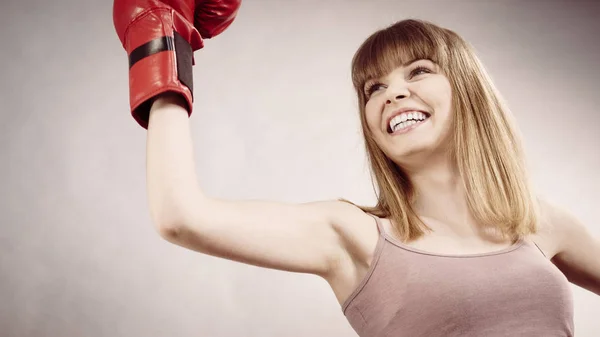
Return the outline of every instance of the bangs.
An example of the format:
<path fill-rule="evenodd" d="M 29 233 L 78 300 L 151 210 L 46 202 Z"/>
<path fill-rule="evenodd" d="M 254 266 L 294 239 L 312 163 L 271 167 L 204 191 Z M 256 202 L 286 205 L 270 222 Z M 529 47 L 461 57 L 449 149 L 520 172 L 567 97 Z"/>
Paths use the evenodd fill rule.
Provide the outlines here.
<path fill-rule="evenodd" d="M 444 32 L 431 24 L 417 20 L 405 20 L 373 34 L 360 46 L 352 61 L 352 79 L 355 89 L 361 93 L 366 82 L 373 79 L 382 77 L 399 67 L 418 59 L 426 59 L 431 60 L 445 69 L 447 54 L 444 41 Z"/>

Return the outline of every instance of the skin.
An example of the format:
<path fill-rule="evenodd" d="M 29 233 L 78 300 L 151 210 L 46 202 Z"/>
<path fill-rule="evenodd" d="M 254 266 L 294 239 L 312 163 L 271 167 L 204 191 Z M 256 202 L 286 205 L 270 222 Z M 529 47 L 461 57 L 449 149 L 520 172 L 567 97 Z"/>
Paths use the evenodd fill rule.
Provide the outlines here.
<path fill-rule="evenodd" d="M 432 252 L 463 254 L 491 251 L 506 247 L 509 243 L 495 240 L 479 232 L 477 224 L 471 214 L 465 201 L 465 192 L 456 167 L 447 155 L 452 117 L 451 104 L 451 87 L 447 77 L 441 72 L 436 64 L 428 60 L 417 60 L 398 68 L 382 78 L 366 83 L 365 89 L 369 98 L 365 109 L 368 126 L 377 143 L 387 156 L 406 171 L 418 192 L 415 207 L 421 217 L 434 231 L 409 245 Z M 561 207 L 542 200 L 541 206 L 542 218 L 538 233 L 527 238 L 537 244 L 543 252 L 567 278 L 571 282 L 600 296 L 600 242 L 573 214 Z M 395 135 L 387 133 L 387 119 L 393 111 L 406 107 L 413 107 L 431 114 L 430 118 L 420 126 L 406 133 Z M 386 221 L 387 228 L 392 226 Z"/>
<path fill-rule="evenodd" d="M 368 271 L 379 235 L 372 217 L 350 204 L 332 200 L 297 204 L 268 201 L 223 200 L 204 194 L 196 177 L 192 138 L 185 102 L 175 95 L 163 95 L 154 102 L 151 109 L 147 140 L 147 174 L 150 208 L 153 221 L 159 234 L 169 242 L 202 253 L 265 268 L 318 275 L 329 283 L 340 304 L 350 295 Z M 508 246 L 510 242 L 497 242 L 482 235 L 465 202 L 465 194 L 456 169 L 446 155 L 452 117 L 451 104 L 451 88 L 447 77 L 430 61 L 421 60 L 398 68 L 380 79 L 366 106 L 367 123 L 378 144 L 388 156 L 405 170 L 419 193 L 415 206 L 419 215 L 434 231 L 409 244 L 422 250 L 444 254 L 467 254 L 494 251 Z M 545 221 L 539 233 L 532 239 L 573 283 L 600 295 L 600 243 L 590 235 L 589 231 L 568 213 L 548 204 L 544 204 Z M 428 111 L 432 115 L 425 124 L 405 134 L 393 136 L 387 133 L 387 118 L 396 108 L 411 106 Z M 414 71 L 417 66 L 429 66 L 429 70 Z M 383 225 L 392 233 L 389 222 L 383 218 Z"/>
<path fill-rule="evenodd" d="M 433 227 L 436 234 L 450 235 L 462 241 L 482 239 L 478 227 L 470 213 L 465 200 L 465 192 L 456 166 L 448 155 L 448 147 L 451 131 L 452 113 L 451 109 L 452 93 L 450 82 L 435 63 L 429 60 L 416 60 L 395 69 L 385 77 L 365 83 L 368 99 L 365 109 L 367 124 L 377 143 L 387 156 L 405 171 L 413 183 L 418 195 L 415 205 L 418 214 Z M 402 134 L 389 134 L 387 130 L 387 121 L 394 111 L 407 107 L 415 108 L 429 113 L 430 117 L 418 127 Z"/>

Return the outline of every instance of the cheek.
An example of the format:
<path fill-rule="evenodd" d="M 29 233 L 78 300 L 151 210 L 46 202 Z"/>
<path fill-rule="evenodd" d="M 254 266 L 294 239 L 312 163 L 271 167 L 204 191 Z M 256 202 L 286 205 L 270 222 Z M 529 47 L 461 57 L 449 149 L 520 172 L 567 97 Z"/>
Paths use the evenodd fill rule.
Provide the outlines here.
<path fill-rule="evenodd" d="M 439 105 L 444 107 L 445 109 L 450 110 L 452 105 L 452 93 L 451 88 L 447 87 L 442 89 L 442 95 L 440 95 L 439 104 Z"/>
<path fill-rule="evenodd" d="M 444 79 L 440 84 L 439 93 L 440 91 L 439 98 L 439 104 L 449 110 L 452 104 L 452 90 L 451 86 L 449 82 L 445 77 Z"/>
<path fill-rule="evenodd" d="M 449 115 L 451 108 L 452 104 L 452 98 L 451 91 L 449 83 L 442 83 L 444 82 L 435 84 L 426 88 L 423 88 L 421 97 L 425 102 L 428 106 L 434 109 L 435 113 L 439 115 Z"/>
<path fill-rule="evenodd" d="M 378 132 L 381 121 L 380 110 L 376 101 L 372 100 L 366 103 L 365 112 L 367 124 L 371 132 Z"/>

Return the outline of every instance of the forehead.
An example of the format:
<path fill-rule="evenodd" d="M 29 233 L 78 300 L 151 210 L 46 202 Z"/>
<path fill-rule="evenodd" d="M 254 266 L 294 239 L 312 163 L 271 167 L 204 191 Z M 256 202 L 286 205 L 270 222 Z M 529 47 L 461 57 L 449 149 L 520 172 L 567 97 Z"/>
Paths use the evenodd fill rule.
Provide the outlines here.
<path fill-rule="evenodd" d="M 372 36 L 364 42 L 355 55 L 352 70 L 353 74 L 352 79 L 354 84 L 357 88 L 362 86 L 371 79 L 380 78 L 385 76 L 400 67 L 405 67 L 417 60 L 427 59 L 439 65 L 443 58 L 443 48 L 430 37 L 426 34 L 403 31 L 380 31 Z"/>

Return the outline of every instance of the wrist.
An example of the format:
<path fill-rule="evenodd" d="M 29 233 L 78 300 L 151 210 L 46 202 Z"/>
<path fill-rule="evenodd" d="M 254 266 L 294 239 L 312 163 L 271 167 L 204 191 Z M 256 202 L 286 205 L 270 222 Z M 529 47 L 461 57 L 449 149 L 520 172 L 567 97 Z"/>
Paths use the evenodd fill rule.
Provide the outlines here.
<path fill-rule="evenodd" d="M 151 110 L 169 105 L 175 105 L 180 107 L 186 110 L 191 110 L 186 99 L 179 93 L 169 91 L 160 94 L 155 97 L 151 105 Z"/>

